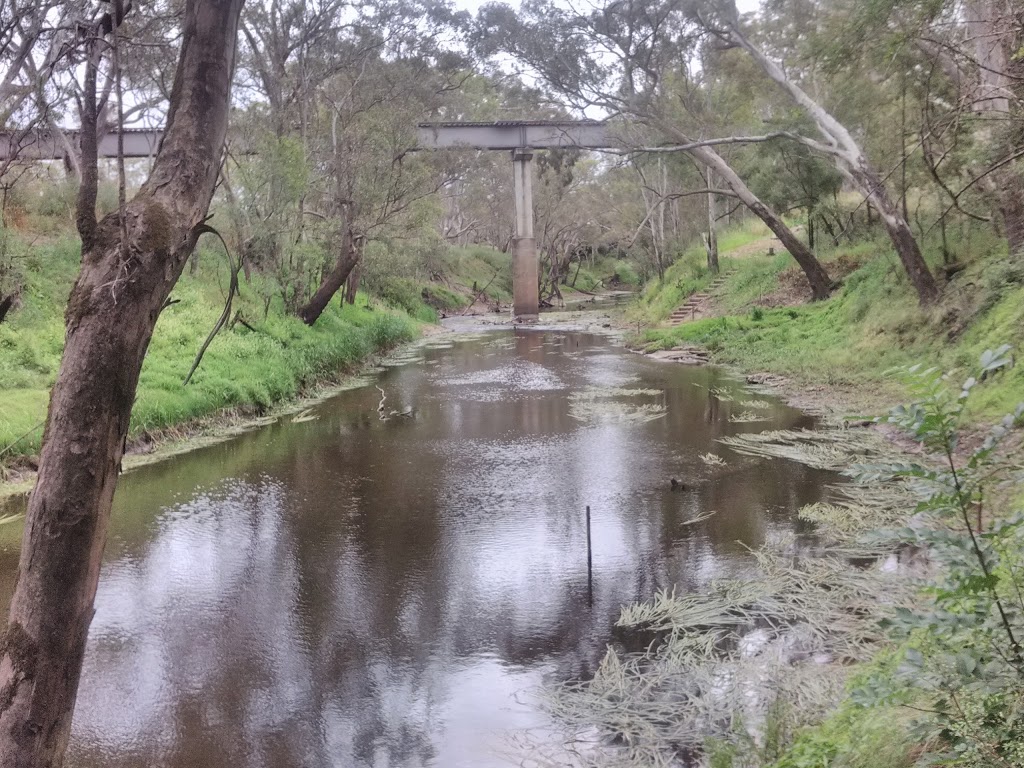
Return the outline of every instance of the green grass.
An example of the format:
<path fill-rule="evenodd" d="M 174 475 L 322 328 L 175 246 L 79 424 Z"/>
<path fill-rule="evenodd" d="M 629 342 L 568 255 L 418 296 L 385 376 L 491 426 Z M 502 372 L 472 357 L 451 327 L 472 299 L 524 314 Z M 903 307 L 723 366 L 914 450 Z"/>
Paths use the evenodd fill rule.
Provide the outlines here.
<path fill-rule="evenodd" d="M 512 300 L 512 284 L 511 255 L 486 246 L 468 246 L 448 248 L 441 257 L 441 264 L 444 275 L 453 285 L 469 296 L 486 288 L 485 300 L 507 303 Z"/>
<path fill-rule="evenodd" d="M 835 248 L 823 254 L 823 261 L 859 264 L 829 301 L 782 308 L 757 307 L 760 300 L 777 289 L 781 275 L 796 269 L 787 253 L 770 258 L 723 259 L 723 269 L 734 271 L 719 292 L 719 306 L 725 316 L 700 320 L 674 328 L 650 328 L 636 340 L 649 349 L 669 348 L 679 344 L 701 344 L 712 351 L 717 361 L 750 370 L 768 370 L 788 376 L 800 383 L 892 387 L 891 369 L 922 362 L 950 369 L 972 366 L 983 351 L 1008 343 L 1024 353 L 1024 276 L 1007 266 L 1005 246 L 975 234 L 971 251 L 960 243 L 958 257 L 968 265 L 949 285 L 939 306 L 922 311 L 898 263 L 884 241 L 876 240 Z M 634 310 L 650 323 L 662 320 L 691 293 L 706 286 L 708 278 L 695 250 L 671 267 L 664 283 L 650 287 Z M 984 390 L 971 407 L 969 415 L 982 421 L 1003 415 L 1024 400 L 1024 365 L 1018 365 Z M 940 257 L 934 246 L 927 253 L 934 264 Z"/>
<path fill-rule="evenodd" d="M 703 247 L 698 245 L 688 249 L 681 258 L 671 265 L 666 271 L 664 280 L 651 282 L 643 292 L 635 306 L 630 311 L 631 321 L 649 325 L 664 320 L 692 294 L 706 288 L 712 280 L 712 276 L 707 268 Z"/>
<path fill-rule="evenodd" d="M 916 764 L 914 740 L 909 736 L 906 712 L 895 708 L 862 709 L 848 701 L 820 727 L 811 729 L 800 735 L 792 747 L 770 768 L 881 768 L 911 768 Z"/>
<path fill-rule="evenodd" d="M 718 241 L 720 253 L 726 253 L 761 239 L 768 237 L 772 234 L 763 222 L 758 219 L 751 218 L 739 225 L 726 230 L 719 235 Z"/>
<path fill-rule="evenodd" d="M 264 320 L 262 303 L 244 286 L 236 306 L 256 329 L 255 333 L 240 324 L 217 335 L 188 387 L 181 385 L 196 353 L 221 312 L 223 299 L 217 259 L 207 258 L 198 277 L 183 276 L 171 297 L 179 302 L 168 307 L 160 317 L 142 371 L 131 427 L 133 436 L 174 426 L 230 408 L 242 408 L 257 413 L 301 393 L 305 387 L 351 369 L 373 353 L 413 339 L 418 329 L 410 314 L 428 322 L 437 315 L 415 292 L 416 301 L 409 314 L 371 303 L 362 293 L 354 305 L 342 306 L 336 298 L 311 329 L 273 303 Z M 63 306 L 77 269 L 77 244 L 69 238 L 34 248 L 26 262 L 24 304 L 0 328 L 0 451 L 11 446 L 0 458 L 37 453 L 41 436 L 38 428 L 45 417 L 49 390 L 55 380 L 63 345 Z"/>

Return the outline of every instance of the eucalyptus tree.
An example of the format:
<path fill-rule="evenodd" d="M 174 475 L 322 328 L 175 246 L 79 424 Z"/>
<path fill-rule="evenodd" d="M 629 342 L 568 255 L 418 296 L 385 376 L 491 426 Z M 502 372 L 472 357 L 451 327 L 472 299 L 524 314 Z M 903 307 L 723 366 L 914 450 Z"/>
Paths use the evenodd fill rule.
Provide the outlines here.
<path fill-rule="evenodd" d="M 927 6 L 917 15 L 921 22 L 909 32 L 914 44 L 930 58 L 952 87 L 953 97 L 932 108 L 944 115 L 946 124 L 956 129 L 953 135 L 975 155 L 968 163 L 970 178 L 962 182 L 960 190 L 947 189 L 953 207 L 960 208 L 964 193 L 973 188 L 980 189 L 993 199 L 1007 239 L 1011 258 L 1017 262 L 1024 261 L 1024 164 L 1024 142 L 1019 127 L 1024 111 L 1024 67 L 1019 54 L 1024 44 L 1024 4 L 1017 0 L 966 0 L 962 3 L 948 1 Z M 904 0 L 896 5 L 896 10 L 910 3 Z"/>
<path fill-rule="evenodd" d="M 67 304 L 65 349 L 50 401 L 36 485 L 29 501 L 16 587 L 0 652 L 0 766 L 61 766 L 68 739 L 111 509 L 140 370 L 156 322 L 199 236 L 207 229 L 207 213 L 220 167 L 227 126 L 240 0 L 187 0 L 180 21 L 180 54 L 168 107 L 164 136 L 147 182 L 120 210 L 96 221 L 93 200 L 79 197 L 78 226 L 82 242 L 82 267 Z M 87 38 L 108 36 L 119 20 L 117 15 L 103 15 L 83 36 Z M 86 77 L 86 98 L 94 98 L 95 82 Z M 83 158 L 95 165 L 95 154 Z"/>
<path fill-rule="evenodd" d="M 323 87 L 322 99 L 325 104 L 320 142 L 323 170 L 331 180 L 324 203 L 342 244 L 332 265 L 325 271 L 316 291 L 298 314 L 308 324 L 313 324 L 362 258 L 363 244 L 374 239 L 390 245 L 432 230 L 438 213 L 435 193 L 452 180 L 452 169 L 442 156 L 413 152 L 416 142 L 416 124 L 435 111 L 463 76 L 461 68 L 422 54 L 403 58 L 380 59 L 366 64 L 356 72 L 340 73 Z"/>
<path fill-rule="evenodd" d="M 483 7 L 478 17 L 474 47 L 484 58 L 500 52 L 510 54 L 578 110 L 599 110 L 612 117 L 624 117 L 654 130 L 659 140 L 675 144 L 660 151 L 687 151 L 703 168 L 711 168 L 726 188 L 701 194 L 722 194 L 737 198 L 772 230 L 801 267 L 809 282 L 813 299 L 825 299 L 834 287 L 824 267 L 777 213 L 758 198 L 716 148 L 742 139 L 707 139 L 707 115 L 701 108 L 701 73 L 694 71 L 695 58 L 706 32 L 694 22 L 688 3 L 678 0 L 639 3 L 605 2 L 581 13 L 549 0 L 534 0 L 524 3 L 518 14 L 506 5 L 495 4 Z M 624 146 L 636 148 L 646 144 L 624 134 Z"/>
<path fill-rule="evenodd" d="M 247 139 L 267 148 L 267 157 L 287 160 L 270 164 L 261 156 L 242 158 L 232 170 L 241 189 L 233 191 L 233 204 L 247 230 L 241 238 L 248 263 L 272 277 L 287 308 L 312 325 L 360 260 L 365 240 L 394 237 L 437 185 L 436 161 L 411 155 L 416 123 L 438 109 L 464 78 L 464 61 L 449 48 L 460 18 L 445 0 L 347 2 L 343 0 L 272 0 L 249 9 L 243 21 L 244 48 L 241 80 L 248 100 Z"/>
<path fill-rule="evenodd" d="M 817 226 L 822 223 L 836 244 L 843 226 L 841 218 L 832 210 L 834 218 L 829 215 L 842 187 L 843 179 L 835 167 L 805 145 L 795 142 L 781 140 L 759 145 L 758 151 L 741 160 L 741 166 L 751 186 L 759 196 L 774 208 L 783 212 L 802 210 L 805 214 L 808 247 L 815 250 Z M 772 127 L 785 131 L 800 131 L 802 121 L 783 120 L 772 121 Z"/>
<path fill-rule="evenodd" d="M 851 131 L 833 115 L 751 37 L 737 12 L 735 0 L 693 0 L 689 11 L 711 35 L 722 43 L 745 51 L 769 79 L 775 82 L 813 121 L 823 141 L 799 134 L 790 134 L 796 140 L 833 159 L 841 172 L 877 209 L 897 253 L 922 305 L 930 304 L 938 298 L 939 290 L 909 224 L 890 194 L 882 178 Z"/>

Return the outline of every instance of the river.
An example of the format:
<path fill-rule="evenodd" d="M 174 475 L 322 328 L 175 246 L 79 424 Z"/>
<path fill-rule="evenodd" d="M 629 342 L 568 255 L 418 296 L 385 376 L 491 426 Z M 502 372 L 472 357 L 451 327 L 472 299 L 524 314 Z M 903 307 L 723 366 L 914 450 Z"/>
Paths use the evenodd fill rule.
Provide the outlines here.
<path fill-rule="evenodd" d="M 649 598 L 661 587 L 698 591 L 710 581 L 750 567 L 746 548 L 798 528 L 795 511 L 825 496 L 829 476 L 790 461 L 742 458 L 714 442 L 733 433 L 814 425 L 811 417 L 751 392 L 722 370 L 660 363 L 626 352 L 599 335 L 508 329 L 430 340 L 391 360 L 369 383 L 340 393 L 304 414 L 124 475 L 118 488 L 68 755 L 70 766 L 276 768 L 299 766 L 483 768 L 518 765 L 517 742 L 548 727 L 535 699 L 545 682 L 591 675 L 609 643 L 622 640 L 612 628 L 622 603 Z M 20 526 L 0 525 L 0 599 L 9 602 L 16 571 Z M 593 590 L 588 596 L 585 507 L 592 508 Z M 726 460 L 720 467 L 700 457 L 710 452 Z"/>

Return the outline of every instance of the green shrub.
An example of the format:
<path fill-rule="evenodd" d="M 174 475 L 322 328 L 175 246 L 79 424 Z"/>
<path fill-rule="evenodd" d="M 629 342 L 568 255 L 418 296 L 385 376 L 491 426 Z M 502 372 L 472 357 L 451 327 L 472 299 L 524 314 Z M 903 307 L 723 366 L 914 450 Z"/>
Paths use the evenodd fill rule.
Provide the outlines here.
<path fill-rule="evenodd" d="M 1024 617 L 1020 598 L 1024 591 L 1024 509 L 1010 514 L 993 514 L 992 501 L 1024 480 L 1022 466 L 999 450 L 1016 426 L 1024 425 L 1024 392 L 1013 412 L 1000 421 L 980 444 L 962 445 L 961 430 L 967 403 L 982 381 L 1003 377 L 1012 367 L 1009 345 L 982 353 L 979 364 L 959 387 L 951 388 L 951 377 L 934 368 L 912 367 L 907 378 L 914 402 L 891 410 L 887 421 L 920 444 L 937 462 L 910 462 L 863 468 L 858 477 L 863 484 L 899 479 L 913 484 L 922 496 L 916 524 L 897 532 L 908 542 L 927 550 L 939 570 L 915 609 L 898 609 L 893 619 L 885 622 L 894 636 L 906 642 L 901 663 L 893 675 L 878 676 L 870 682 L 860 699 L 885 703 L 902 689 L 916 690 L 925 702 L 918 732 L 951 747 L 955 765 L 973 768 L 1013 767 L 1024 764 Z"/>

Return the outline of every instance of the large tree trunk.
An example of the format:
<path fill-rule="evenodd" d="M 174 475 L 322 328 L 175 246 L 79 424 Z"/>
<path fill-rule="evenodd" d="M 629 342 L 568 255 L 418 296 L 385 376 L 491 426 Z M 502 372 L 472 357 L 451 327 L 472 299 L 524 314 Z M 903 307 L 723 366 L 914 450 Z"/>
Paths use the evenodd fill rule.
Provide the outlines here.
<path fill-rule="evenodd" d="M 361 280 L 362 264 L 361 259 L 355 264 L 346 281 L 344 301 L 350 305 L 354 305 Z"/>
<path fill-rule="evenodd" d="M 790 96 L 814 121 L 827 143 L 807 142 L 819 150 L 832 156 L 838 167 L 847 177 L 878 210 L 895 249 L 916 291 L 921 305 L 932 303 L 938 296 L 938 287 L 926 263 L 906 218 L 902 216 L 880 177 L 870 164 L 859 145 L 847 129 L 784 73 L 783 69 L 749 41 L 740 30 L 735 13 L 725 36 L 731 43 L 745 50 L 768 77 L 782 87 Z"/>
<path fill-rule="evenodd" d="M 798 263 L 809 282 L 813 300 L 823 300 L 829 297 L 833 289 L 833 283 L 824 267 L 810 250 L 784 222 L 781 218 L 756 196 L 724 160 L 713 150 L 705 147 L 693 150 L 693 154 L 704 164 L 714 167 L 717 172 L 749 210 L 764 222 Z"/>
<path fill-rule="evenodd" d="M 866 158 L 861 156 L 858 162 L 850 163 L 846 170 L 848 175 L 862 190 L 866 190 L 866 195 L 873 203 L 907 274 L 918 296 L 920 304 L 927 305 L 935 301 L 939 294 L 938 286 L 924 259 L 910 226 L 899 210 L 875 172 L 868 166 Z"/>
<path fill-rule="evenodd" d="M 706 167 L 706 184 L 708 191 L 707 198 L 708 230 L 705 244 L 708 268 L 711 274 L 717 275 L 720 271 L 717 232 L 717 219 L 716 204 L 713 182 L 713 171 L 712 167 Z"/>
<path fill-rule="evenodd" d="M 352 233 L 350 229 L 345 234 L 340 252 L 334 267 L 323 279 L 320 286 L 314 295 L 298 312 L 299 317 L 308 325 L 313 325 L 327 307 L 333 297 L 343 286 L 360 258 L 363 238 Z"/>
<path fill-rule="evenodd" d="M 181 53 L 171 96 L 166 130 L 149 179 L 126 207 L 124 227 L 115 214 L 98 223 L 79 212 L 83 246 L 81 272 L 70 297 L 66 315 L 66 346 L 51 397 L 36 486 L 29 501 L 16 588 L 0 653 L 0 766 L 26 768 L 61 766 L 68 739 L 112 501 L 141 366 L 160 310 L 177 280 L 203 226 L 218 173 L 226 129 L 237 23 L 243 0 L 188 0 L 184 11 Z"/>
<path fill-rule="evenodd" d="M 1024 265 L 1024 179 L 1019 171 L 1011 165 L 1003 172 L 998 180 L 999 209 L 1004 226 L 1004 233 L 1007 240 L 1010 260 Z"/>
<path fill-rule="evenodd" d="M 1018 29 L 1010 3 L 1005 0 L 970 0 L 964 6 L 964 22 L 973 45 L 973 55 L 978 67 L 970 100 L 974 110 L 981 118 L 977 134 L 980 145 L 988 149 L 994 163 L 1011 154 L 1015 151 L 1012 105 L 1019 102 L 1021 66 L 1016 55 L 1022 44 L 1014 33 Z M 993 174 L 990 190 L 995 196 L 1012 260 L 1024 260 L 1024 181 L 1017 160 L 1003 166 Z M 964 78 L 957 76 L 955 81 L 962 86 Z"/>
<path fill-rule="evenodd" d="M 15 298 L 14 294 L 4 296 L 0 293 L 0 323 L 2 323 L 13 306 Z"/>
<path fill-rule="evenodd" d="M 834 286 L 825 269 L 813 253 L 771 209 L 755 195 L 726 161 L 710 146 L 696 146 L 687 151 L 696 160 L 718 175 L 736 195 L 744 205 L 767 225 L 797 262 L 808 280 L 811 290 L 812 300 L 823 300 L 829 297 Z M 693 144 L 690 138 L 672 123 L 659 119 L 648 118 L 648 122 L 654 127 L 683 144 Z"/>

